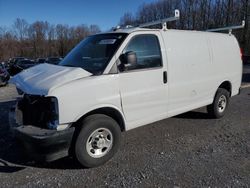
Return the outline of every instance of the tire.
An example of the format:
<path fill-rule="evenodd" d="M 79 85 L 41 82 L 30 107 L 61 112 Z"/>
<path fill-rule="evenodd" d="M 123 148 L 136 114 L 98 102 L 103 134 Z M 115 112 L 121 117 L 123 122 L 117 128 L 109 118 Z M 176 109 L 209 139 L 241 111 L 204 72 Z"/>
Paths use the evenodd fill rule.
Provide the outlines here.
<path fill-rule="evenodd" d="M 117 151 L 120 145 L 121 137 L 121 131 L 120 127 L 116 121 L 110 117 L 102 114 L 94 114 L 96 115 L 91 115 L 85 118 L 82 123 L 82 127 L 76 139 L 75 148 L 75 156 L 82 166 L 89 168 L 99 166 L 105 163 L 112 158 Z"/>
<path fill-rule="evenodd" d="M 214 100 L 212 104 L 207 106 L 207 110 L 210 117 L 218 119 L 224 116 L 226 111 L 229 104 L 230 95 L 228 91 L 226 89 L 220 88 L 219 88 L 216 93 Z"/>

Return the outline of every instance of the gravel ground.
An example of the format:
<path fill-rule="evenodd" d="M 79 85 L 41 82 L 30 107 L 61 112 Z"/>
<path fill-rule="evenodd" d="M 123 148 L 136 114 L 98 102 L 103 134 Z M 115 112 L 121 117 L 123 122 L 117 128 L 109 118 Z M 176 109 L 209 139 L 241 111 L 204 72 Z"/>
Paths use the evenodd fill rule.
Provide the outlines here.
<path fill-rule="evenodd" d="M 119 151 L 111 161 L 100 167 L 92 169 L 82 169 L 73 159 L 65 158 L 52 163 L 42 164 L 38 164 L 30 159 L 24 154 L 21 146 L 12 137 L 8 124 L 8 108 L 16 102 L 12 99 L 17 95 L 13 86 L 8 86 L 0 89 L 0 187 L 115 187 L 250 187 L 250 88 L 243 89 L 241 95 L 232 98 L 231 104 L 225 117 L 219 120 L 209 119 L 204 108 L 203 108 L 168 119 L 123 133 L 123 142 Z M 249 84 L 247 77 L 249 77 L 250 67 L 248 72 L 244 70 L 244 85 Z"/>

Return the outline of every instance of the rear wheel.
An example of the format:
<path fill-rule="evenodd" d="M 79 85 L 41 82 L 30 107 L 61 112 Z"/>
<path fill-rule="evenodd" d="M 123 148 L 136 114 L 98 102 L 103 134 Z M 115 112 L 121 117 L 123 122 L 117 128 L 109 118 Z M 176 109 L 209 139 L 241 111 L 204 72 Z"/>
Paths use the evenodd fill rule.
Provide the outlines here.
<path fill-rule="evenodd" d="M 115 120 L 108 116 L 101 114 L 96 114 L 88 117 L 84 119 L 82 127 L 78 136 L 76 140 L 75 149 L 75 154 L 77 159 L 83 166 L 88 167 L 93 167 L 101 165 L 105 163 L 112 158 L 117 151 L 119 147 L 121 138 L 121 132 L 120 128 L 118 124 Z"/>
<path fill-rule="evenodd" d="M 226 89 L 220 88 L 218 89 L 213 102 L 212 104 L 207 106 L 207 110 L 209 114 L 212 118 L 219 118 L 223 117 L 225 113 L 229 103 L 229 97 L 230 99 L 229 93 Z"/>

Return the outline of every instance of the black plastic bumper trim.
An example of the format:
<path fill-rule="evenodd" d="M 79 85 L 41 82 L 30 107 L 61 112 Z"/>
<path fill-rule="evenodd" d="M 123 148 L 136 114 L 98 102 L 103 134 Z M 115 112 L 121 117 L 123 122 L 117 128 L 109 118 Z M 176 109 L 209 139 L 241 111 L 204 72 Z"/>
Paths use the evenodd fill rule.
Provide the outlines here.
<path fill-rule="evenodd" d="M 30 126 L 22 126 L 14 128 L 16 138 L 22 141 L 26 149 L 33 158 L 40 161 L 53 161 L 66 156 L 69 154 L 69 150 L 73 136 L 75 128 L 73 127 L 61 131 L 44 129 L 38 127 L 32 126 L 28 125 Z"/>

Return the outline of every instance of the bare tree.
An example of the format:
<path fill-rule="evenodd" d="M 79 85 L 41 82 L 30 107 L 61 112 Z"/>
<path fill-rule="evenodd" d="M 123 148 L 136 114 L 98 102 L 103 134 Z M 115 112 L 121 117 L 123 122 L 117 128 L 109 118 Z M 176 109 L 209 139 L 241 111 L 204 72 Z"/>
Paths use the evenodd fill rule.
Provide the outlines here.
<path fill-rule="evenodd" d="M 101 32 L 101 30 L 98 25 L 90 25 L 89 30 L 90 30 L 90 34 L 96 34 Z"/>
<path fill-rule="evenodd" d="M 26 20 L 18 18 L 17 18 L 14 23 L 13 28 L 14 26 L 14 30 L 19 40 L 23 40 L 26 36 L 27 37 L 28 24 Z"/>
<path fill-rule="evenodd" d="M 126 12 L 120 19 L 119 25 L 138 25 L 139 23 L 152 21 L 167 17 L 172 15 L 174 9 L 180 9 L 181 13 L 181 17 L 180 21 L 168 24 L 168 28 L 173 28 L 197 30 L 205 30 L 209 28 L 213 28 L 227 26 L 233 24 L 239 24 L 242 19 L 246 19 L 246 26 L 244 30 L 234 32 L 244 50 L 245 54 L 250 55 L 250 41 L 249 18 L 250 14 L 249 7 L 249 0 L 158 0 L 150 3 L 143 3 L 136 12 Z M 100 29 L 97 25 L 92 25 L 88 26 L 84 24 L 73 27 L 61 24 L 53 25 L 43 21 L 37 21 L 30 24 L 23 19 L 18 18 L 14 22 L 12 28 L 6 28 L 0 27 L 0 60 L 7 59 L 13 56 L 24 56 L 32 58 L 52 56 L 64 56 L 80 41 L 89 35 L 101 32 Z"/>
<path fill-rule="evenodd" d="M 56 27 L 57 44 L 58 54 L 61 56 L 65 56 L 67 51 L 68 51 L 67 46 L 68 39 L 69 29 L 68 25 L 66 25 L 58 24 Z"/>
<path fill-rule="evenodd" d="M 146 3 L 142 4 L 134 14 L 130 13 L 126 13 L 121 17 L 120 21 L 120 25 L 137 25 L 138 23 L 147 22 L 159 19 L 170 16 L 172 14 L 173 10 L 177 8 L 181 10 L 181 20 L 175 23 L 170 23 L 169 26 L 174 28 L 196 30 L 204 30 L 212 28 L 227 26 L 234 24 L 240 24 L 242 19 L 245 17 L 246 21 L 246 26 L 244 31 L 236 31 L 235 34 L 240 42 L 241 46 L 245 49 L 245 53 L 249 52 L 250 46 L 250 33 L 248 24 L 249 20 L 249 0 L 160 0 L 150 3 Z"/>
<path fill-rule="evenodd" d="M 132 14 L 133 13 L 128 12 L 124 14 L 120 19 L 120 25 L 123 26 L 129 25 L 133 25 L 136 21 Z"/>

